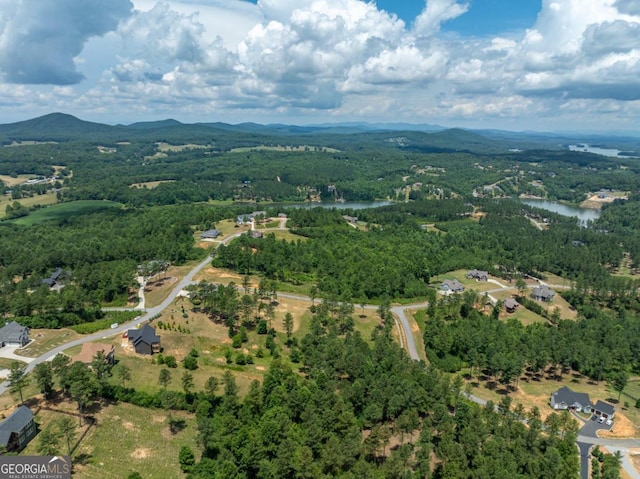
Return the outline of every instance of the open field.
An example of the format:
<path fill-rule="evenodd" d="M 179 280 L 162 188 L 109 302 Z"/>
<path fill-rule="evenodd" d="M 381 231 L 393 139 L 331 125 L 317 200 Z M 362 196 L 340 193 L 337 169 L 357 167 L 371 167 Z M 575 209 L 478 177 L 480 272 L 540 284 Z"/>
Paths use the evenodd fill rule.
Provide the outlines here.
<path fill-rule="evenodd" d="M 82 200 L 57 204 L 46 208 L 42 208 L 31 213 L 27 216 L 14 220 L 15 224 L 32 225 L 42 223 L 48 221 L 57 221 L 66 219 L 75 216 L 93 213 L 108 208 L 121 207 L 119 203 L 109 201 L 93 200 Z M 22 203 L 27 206 L 26 202 Z"/>
<path fill-rule="evenodd" d="M 176 283 L 184 277 L 199 261 L 191 261 L 179 266 L 170 266 L 167 271 L 152 278 L 148 281 L 145 287 L 145 307 L 153 307 L 159 305 L 170 293 L 173 289 Z"/>
<path fill-rule="evenodd" d="M 130 185 L 131 188 L 144 189 L 153 189 L 164 183 L 171 183 L 176 181 L 174 180 L 160 180 L 156 181 L 151 181 L 140 183 L 135 183 Z"/>
<path fill-rule="evenodd" d="M 482 281 L 478 281 L 472 278 L 466 278 L 467 270 L 457 270 L 432 277 L 430 282 L 434 287 L 438 288 L 443 281 L 447 279 L 456 279 L 465 286 L 465 290 L 474 290 L 480 293 L 498 288 L 500 287 L 494 283 Z M 490 276 L 490 279 L 497 279 L 502 285 L 508 285 L 508 282 L 501 279 Z M 516 292 L 514 283 L 514 290 L 512 291 Z"/>
<path fill-rule="evenodd" d="M 37 357 L 46 352 L 60 345 L 81 337 L 82 336 L 69 329 L 31 329 L 29 335 L 32 340 L 26 347 L 18 350 L 16 350 L 16 354 L 27 357 Z"/>
<path fill-rule="evenodd" d="M 212 148 L 212 145 L 190 144 L 176 145 L 172 145 L 167 143 L 161 142 L 156 143 L 158 151 L 163 152 L 180 152 L 189 149 L 203 149 Z"/>
<path fill-rule="evenodd" d="M 513 318 L 517 319 L 525 325 L 527 325 L 539 322 L 546 323 L 547 321 L 545 318 L 528 309 L 521 305 L 514 313 L 509 313 L 503 308 L 499 315 L 500 319 L 505 320 Z M 517 291 L 501 291 L 496 293 L 492 293 L 492 296 L 498 300 L 502 300 L 503 301 L 514 296 Z"/>
<path fill-rule="evenodd" d="M 0 175 L 0 180 L 4 183 L 9 187 L 11 187 L 25 183 L 26 181 L 35 177 L 35 175 L 29 174 L 18 175 L 18 176 L 14 177 L 7 175 Z"/>
<path fill-rule="evenodd" d="M 74 418 L 76 425 L 76 437 L 72 445 L 72 460 L 74 467 L 73 477 L 84 479 L 121 479 L 134 471 L 140 472 L 145 479 L 158 479 L 182 477 L 177 458 L 181 447 L 188 446 L 199 456 L 196 440 L 197 430 L 194 415 L 180 411 L 172 411 L 172 417 L 181 425 L 174 434 L 168 428 L 167 412 L 160 409 L 147 409 L 125 403 L 113 404 L 96 404 L 91 411 L 96 423 L 79 425 L 77 420 L 75 404 L 67 401 L 45 402 L 41 400 L 29 405 L 37 412 L 36 418 L 41 430 L 65 416 Z M 37 435 L 20 455 L 36 455 L 39 437 Z M 60 449 L 60 454 L 67 454 L 67 447 L 63 440 Z"/>
<path fill-rule="evenodd" d="M 10 369 L 12 364 L 15 362 L 19 362 L 21 366 L 26 366 L 26 363 L 22 362 L 23 361 L 18 361 L 14 359 L 0 358 L 0 370 L 3 369 Z"/>
<path fill-rule="evenodd" d="M 248 147 L 244 147 L 234 148 L 229 151 L 232 153 L 240 153 L 252 151 L 266 151 L 289 152 L 302 152 L 306 151 L 313 152 L 321 152 L 336 153 L 340 151 L 336 149 L 327 147 L 304 146 L 272 146 L 260 145 L 262 146 Z"/>
<path fill-rule="evenodd" d="M 6 195 L 0 196 L 0 215 L 5 217 L 6 206 L 15 202 L 13 201 L 18 201 L 23 207 L 32 207 L 38 205 L 44 206 L 56 204 L 58 200 L 55 191 L 40 195 L 35 195 L 31 197 L 14 200 L 10 196 Z M 17 218 L 14 222 L 19 222 Z M 19 218 L 23 220 L 27 218 Z"/>

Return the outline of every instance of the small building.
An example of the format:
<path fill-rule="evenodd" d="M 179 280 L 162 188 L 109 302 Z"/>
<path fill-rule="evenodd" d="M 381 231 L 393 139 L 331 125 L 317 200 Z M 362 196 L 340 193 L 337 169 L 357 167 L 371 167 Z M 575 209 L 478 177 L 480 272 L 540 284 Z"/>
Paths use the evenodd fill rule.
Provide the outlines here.
<path fill-rule="evenodd" d="M 598 400 L 593 407 L 594 414 L 599 417 L 603 417 L 606 419 L 613 419 L 615 415 L 615 407 L 610 404 L 600 400 Z"/>
<path fill-rule="evenodd" d="M 592 408 L 591 402 L 588 394 L 575 392 L 568 387 L 564 386 L 552 394 L 550 400 L 550 406 L 556 410 L 574 410 L 578 412 L 583 411 L 587 413 L 591 412 Z"/>
<path fill-rule="evenodd" d="M 250 237 L 258 239 L 263 237 L 263 233 L 261 231 L 257 230 L 251 230 L 249 233 Z"/>
<path fill-rule="evenodd" d="M 136 353 L 146 355 L 150 355 L 160 352 L 160 337 L 156 333 L 154 328 L 147 324 L 145 324 L 141 329 L 131 329 L 127 331 L 127 336 Z"/>
<path fill-rule="evenodd" d="M 441 284 L 440 290 L 447 294 L 452 293 L 459 293 L 464 291 L 464 286 L 458 280 L 454 279 L 447 279 Z"/>
<path fill-rule="evenodd" d="M 41 284 L 47 285 L 49 288 L 53 288 L 57 286 L 60 287 L 64 286 L 63 280 L 65 276 L 70 272 L 65 272 L 62 268 L 58 267 L 53 272 L 49 277 L 41 280 Z"/>
<path fill-rule="evenodd" d="M 215 229 L 211 229 L 201 233 L 200 238 L 203 239 L 214 239 L 218 238 L 221 234 L 220 230 Z"/>
<path fill-rule="evenodd" d="M 32 411 L 27 407 L 23 405 L 13 412 L 10 416 L 0 423 L 0 448 L 4 448 L 8 452 L 19 452 L 35 437 L 37 430 Z"/>
<path fill-rule="evenodd" d="M 22 347 L 29 343 L 29 328 L 25 327 L 14 321 L 12 321 L 5 324 L 0 330 L 0 347 L 4 347 L 6 345 L 14 345 Z"/>
<path fill-rule="evenodd" d="M 100 351 L 104 354 L 106 364 L 115 365 L 115 346 L 101 343 L 83 343 L 81 352 L 77 355 L 71 358 L 71 362 L 81 362 L 85 364 L 91 364 L 95 357 Z"/>
<path fill-rule="evenodd" d="M 358 222 L 358 217 L 357 217 L 346 215 L 341 216 L 349 223 L 352 224 L 357 224 Z"/>
<path fill-rule="evenodd" d="M 542 285 L 532 289 L 531 297 L 536 300 L 547 302 L 552 302 L 555 297 L 555 292 L 546 285 Z"/>
<path fill-rule="evenodd" d="M 520 305 L 514 298 L 508 298 L 505 302 L 504 304 L 505 310 L 509 313 L 514 313 Z"/>
<path fill-rule="evenodd" d="M 467 278 L 471 279 L 475 279 L 479 281 L 487 281 L 490 274 L 486 271 L 477 270 L 473 269 L 475 270 L 469 270 L 466 275 Z"/>

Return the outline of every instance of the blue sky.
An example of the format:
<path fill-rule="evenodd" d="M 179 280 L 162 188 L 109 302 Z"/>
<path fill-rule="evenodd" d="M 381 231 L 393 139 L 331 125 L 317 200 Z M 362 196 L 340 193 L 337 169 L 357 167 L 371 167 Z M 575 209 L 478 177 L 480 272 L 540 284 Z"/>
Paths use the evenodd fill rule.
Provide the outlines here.
<path fill-rule="evenodd" d="M 426 123 L 460 127 L 550 131 L 577 130 L 624 132 L 640 130 L 640 0 L 380 0 L 376 3 L 360 0 L 58 0 L 2 0 L 0 19 L 0 123 L 26 119 L 59 110 L 88 120 L 115 123 L 174 118 L 186 122 L 210 121 L 309 124 L 356 121 Z"/>
<path fill-rule="evenodd" d="M 463 15 L 444 24 L 441 30 L 455 32 L 464 36 L 479 35 L 495 35 L 505 32 L 521 30 L 530 26 L 534 23 L 537 15 L 541 9 L 542 0 L 471 0 L 469 10 Z M 425 4 L 424 0 L 377 0 L 376 4 L 384 10 L 395 13 L 408 24 L 412 24 L 414 20 L 424 9 Z"/>

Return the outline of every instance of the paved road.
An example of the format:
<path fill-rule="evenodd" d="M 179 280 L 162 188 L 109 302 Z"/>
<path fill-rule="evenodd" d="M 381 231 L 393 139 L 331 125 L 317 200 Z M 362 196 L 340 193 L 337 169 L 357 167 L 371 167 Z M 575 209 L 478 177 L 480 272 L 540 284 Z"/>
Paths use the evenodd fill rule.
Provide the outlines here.
<path fill-rule="evenodd" d="M 132 321 L 121 325 L 115 329 L 104 330 L 78 339 L 62 345 L 47 352 L 37 358 L 33 358 L 26 368 L 26 372 L 29 372 L 38 364 L 51 359 L 61 352 L 69 348 L 89 342 L 104 339 L 110 336 L 118 335 L 147 321 L 170 306 L 180 292 L 193 282 L 194 276 L 211 262 L 212 257 L 208 256 L 191 270 L 174 288 L 164 301 L 160 305 L 146 309 L 144 313 Z M 613 451 L 618 450 L 623 452 L 623 466 L 633 479 L 640 479 L 640 474 L 636 471 L 628 457 L 628 448 L 640 448 L 640 439 L 605 439 L 589 436 L 580 435 L 577 442 L 581 453 L 581 465 L 583 461 L 583 451 L 586 447 L 585 457 L 588 465 L 588 449 L 595 444 L 602 445 Z M 417 361 L 421 360 L 418 354 L 410 323 L 405 314 L 406 310 L 427 307 L 429 303 L 419 303 L 408 305 L 391 307 L 391 311 L 400 321 L 400 325 L 404 330 L 404 335 L 406 339 L 406 349 L 410 357 Z M 310 297 L 286 293 L 277 293 L 280 297 L 310 301 Z M 470 400 L 482 405 L 486 404 L 485 400 L 471 394 L 463 393 Z M 502 287 L 487 292 L 490 293 L 510 289 L 515 289 L 515 286 L 505 286 L 494 280 L 490 281 Z M 245 232 L 237 232 L 223 239 L 219 244 L 224 244 L 239 236 Z M 7 391 L 9 382 L 5 381 L 0 386 L 0 395 Z M 376 309 L 379 307 L 372 305 L 366 305 L 366 309 Z M 144 296 L 142 295 L 141 304 L 144 305 Z M 29 361 L 28 357 L 20 360 Z M 581 471 L 588 470 L 584 466 Z"/>
<path fill-rule="evenodd" d="M 29 358 L 21 357 L 21 361 L 30 361 L 25 370 L 28 374 L 38 364 L 51 359 L 64 350 L 89 342 L 101 340 L 111 336 L 120 335 L 126 331 L 135 328 L 139 325 L 149 320 L 154 316 L 170 306 L 180 292 L 189 285 L 193 283 L 193 279 L 198 272 L 211 263 L 212 256 L 208 256 L 198 264 L 181 280 L 176 285 L 167 297 L 160 305 L 150 308 L 146 308 L 142 314 L 132 321 L 123 324 L 114 329 L 103 330 L 87 336 L 68 342 L 49 351 L 36 358 Z M 8 389 L 8 382 L 6 381 L 0 384 L 0 395 L 4 394 Z M 239 232 L 229 236 L 219 243 L 224 244 L 243 233 Z"/>

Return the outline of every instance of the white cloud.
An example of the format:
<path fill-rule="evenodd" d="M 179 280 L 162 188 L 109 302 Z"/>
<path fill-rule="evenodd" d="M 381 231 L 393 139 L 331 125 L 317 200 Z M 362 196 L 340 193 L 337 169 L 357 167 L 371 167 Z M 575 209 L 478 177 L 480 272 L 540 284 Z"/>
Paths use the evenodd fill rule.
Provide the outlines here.
<path fill-rule="evenodd" d="M 439 29 L 441 24 L 447 21 L 458 17 L 466 12 L 469 7 L 468 3 L 461 4 L 454 0 L 427 0 L 426 7 L 420 15 L 416 19 L 414 25 L 414 29 L 418 34 L 427 35 L 434 35 Z"/>
<path fill-rule="evenodd" d="M 57 84 L 62 85 L 78 83 L 85 77 L 77 70 L 73 59 L 78 56 L 89 38 L 103 35 L 115 29 L 120 21 L 129 16 L 132 8 L 131 0 L 111 0 L 107 3 L 101 0 L 84 0 L 80 2 L 73 0 L 4 0 L 2 4 L 2 14 L 0 36 L 0 70 L 5 80 L 11 83 L 34 84 Z"/>

